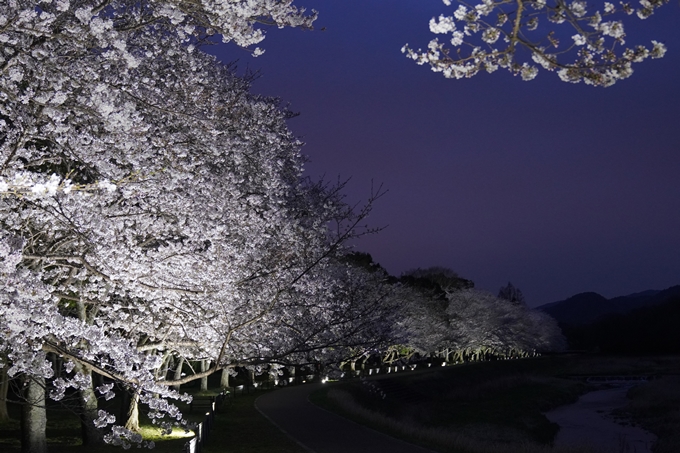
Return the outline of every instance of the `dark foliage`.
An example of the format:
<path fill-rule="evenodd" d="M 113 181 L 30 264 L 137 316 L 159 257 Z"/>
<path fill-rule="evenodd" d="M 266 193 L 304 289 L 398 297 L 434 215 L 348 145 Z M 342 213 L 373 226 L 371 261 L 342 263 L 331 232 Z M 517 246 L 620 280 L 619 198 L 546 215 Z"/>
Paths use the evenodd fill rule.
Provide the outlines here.
<path fill-rule="evenodd" d="M 418 268 L 405 273 L 398 279 L 402 284 L 425 291 L 431 294 L 436 298 L 445 298 L 446 291 L 468 289 L 474 288 L 474 282 L 470 280 L 459 277 L 457 273 L 449 269 L 441 267 L 431 267 L 426 269 Z"/>
<path fill-rule="evenodd" d="M 500 288 L 498 295 L 498 298 L 507 300 L 514 304 L 521 305 L 526 305 L 524 297 L 521 291 L 517 288 L 510 282 L 505 286 Z"/>

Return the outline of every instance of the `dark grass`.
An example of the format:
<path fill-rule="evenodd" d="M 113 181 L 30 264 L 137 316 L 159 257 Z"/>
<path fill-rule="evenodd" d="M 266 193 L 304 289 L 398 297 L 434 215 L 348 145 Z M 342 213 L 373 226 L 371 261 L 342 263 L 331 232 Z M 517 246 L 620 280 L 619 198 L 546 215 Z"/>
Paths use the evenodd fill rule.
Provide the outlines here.
<path fill-rule="evenodd" d="M 47 400 L 47 441 L 49 453 L 76 453 L 97 452 L 104 453 L 121 452 L 121 448 L 107 445 L 87 446 L 82 443 L 80 420 L 75 410 L 69 407 L 70 400 L 64 405 Z M 9 404 L 8 409 L 12 418 L 8 423 L 0 423 L 0 453 L 19 453 L 21 449 L 21 433 L 20 426 L 21 408 L 19 404 Z M 140 421 L 145 439 L 154 441 L 156 445 L 155 451 L 161 453 L 181 453 L 184 445 L 189 438 L 161 436 L 159 428 L 153 426 L 142 410 L 140 417 Z M 121 401 L 118 397 L 104 403 L 100 406 L 110 411 L 120 420 L 121 408 Z M 187 406 L 180 403 L 180 408 L 184 410 L 189 421 L 199 421 L 203 418 L 202 414 L 190 414 Z M 183 435 L 190 436 L 191 434 L 178 430 Z"/>
<path fill-rule="evenodd" d="M 409 426 L 422 428 L 423 434 L 406 432 L 397 425 L 388 428 L 377 419 L 356 418 L 356 414 L 350 413 L 329 395 L 327 388 L 312 395 L 313 402 L 362 423 L 368 423 L 374 428 L 383 431 L 387 428 L 388 434 L 441 451 L 461 452 L 458 442 L 454 447 L 443 445 L 436 437 L 443 431 L 456 432 L 471 440 L 479 439 L 500 444 L 532 443 L 547 444 L 551 443 L 559 427 L 548 421 L 541 413 L 555 407 L 575 401 L 585 390 L 585 386 L 577 381 L 533 374 L 542 368 L 542 362 L 523 363 L 495 362 L 448 367 L 425 374 L 397 376 L 369 381 L 342 383 L 333 388 L 349 393 L 358 404 L 370 410 Z M 435 435 L 426 434 L 427 430 Z"/>
<path fill-rule="evenodd" d="M 216 426 L 213 430 L 203 452 L 210 453 L 306 453 L 306 451 L 271 423 L 255 409 L 254 404 L 255 399 L 264 393 L 272 390 L 260 390 L 237 396 L 227 402 L 216 418 Z"/>
<path fill-rule="evenodd" d="M 631 419 L 641 427 L 657 435 L 659 439 L 654 449 L 654 453 L 680 453 L 680 374 L 661 377 L 646 384 L 631 389 L 628 394 L 630 404 L 616 413 L 627 419 Z"/>
<path fill-rule="evenodd" d="M 343 382 L 331 389 L 324 389 L 312 395 L 312 401 L 326 408 L 399 438 L 438 450 L 455 452 L 493 450 L 489 445 L 525 445 L 521 451 L 534 451 L 526 445 L 550 446 L 559 428 L 543 416 L 543 412 L 574 401 L 590 388 L 576 377 L 590 375 L 650 375 L 673 372 L 679 368 L 680 360 L 676 357 L 641 358 L 629 357 L 577 356 L 560 356 L 543 358 L 492 362 L 446 367 L 429 372 L 386 376 L 363 381 Z M 439 435 L 445 431 L 459 433 L 465 441 L 455 441 L 456 446 L 445 445 L 451 441 Z M 646 413 L 656 413 L 655 402 L 650 402 Z"/>
<path fill-rule="evenodd" d="M 202 451 L 206 453 L 252 453 L 306 453 L 303 449 L 260 414 L 254 407 L 254 400 L 264 392 L 269 390 L 253 390 L 234 393 L 233 388 L 230 395 L 218 409 L 214 421 L 214 425 Z M 48 448 L 50 453 L 111 453 L 125 451 L 121 448 L 107 445 L 87 446 L 82 445 L 79 417 L 73 410 L 65 409 L 61 405 L 48 401 Z M 10 404 L 9 409 L 12 420 L 7 423 L 0 423 L 0 453 L 17 453 L 21 452 L 20 409 L 19 404 Z M 140 422 L 145 439 L 154 441 L 155 447 L 152 451 L 160 453 L 181 453 L 190 437 L 172 438 L 161 436 L 158 430 L 141 411 Z M 192 412 L 186 403 L 176 403 L 189 422 L 203 422 L 205 415 L 205 409 L 196 409 Z M 123 412 L 121 407 L 122 399 L 117 397 L 108 402 L 102 402 L 102 406 L 118 417 Z M 197 399 L 204 399 L 218 394 L 222 389 L 200 392 L 193 388 L 185 389 Z M 180 429 L 176 432 L 184 434 Z"/>
<path fill-rule="evenodd" d="M 557 429 L 540 414 L 554 407 L 574 401 L 587 388 L 573 377 L 578 375 L 639 374 L 680 374 L 680 357 L 656 357 L 646 358 L 591 356 L 564 356 L 544 358 L 469 364 L 387 376 L 378 383 L 385 399 L 367 391 L 368 386 L 357 381 L 345 382 L 328 387 L 345 391 L 364 407 L 391 418 L 404 421 L 411 426 L 431 427 L 436 430 L 461 433 L 467 439 L 493 441 L 500 445 L 514 445 L 530 442 L 540 445 L 548 445 Z M 264 391 L 256 390 L 230 398 L 217 414 L 214 428 L 204 448 L 207 453 L 241 453 L 250 452 L 273 453 L 304 453 L 304 449 L 275 427 L 254 408 L 254 401 Z M 680 378 L 670 376 L 631 391 L 632 405 L 626 414 L 647 429 L 660 436 L 658 453 L 677 453 L 680 421 Z M 94 448 L 81 446 L 79 420 L 74 412 L 54 403 L 48 403 L 48 440 L 50 453 L 121 452 L 120 448 L 104 446 Z M 313 402 L 395 436 L 441 451 L 452 452 L 471 451 L 475 449 L 448 449 L 421 438 L 410 437 L 396 428 L 389 429 L 345 411 L 323 391 L 312 395 Z M 0 453 L 20 453 L 19 406 L 9 405 L 13 421 L 0 425 Z M 157 453 L 180 453 L 187 439 L 154 439 Z M 110 411 L 118 416 L 123 412 L 118 397 L 105 403 Z M 186 405 L 179 405 L 188 419 L 201 421 L 204 415 L 195 410 L 192 415 Z M 507 453 L 515 450 L 495 447 L 490 451 Z M 188 388 L 189 392 L 201 396 L 195 389 Z M 526 448 L 520 451 L 534 452 L 539 450 Z M 141 422 L 148 425 L 148 420 L 142 416 Z M 202 396 L 214 395 L 216 390 Z"/>

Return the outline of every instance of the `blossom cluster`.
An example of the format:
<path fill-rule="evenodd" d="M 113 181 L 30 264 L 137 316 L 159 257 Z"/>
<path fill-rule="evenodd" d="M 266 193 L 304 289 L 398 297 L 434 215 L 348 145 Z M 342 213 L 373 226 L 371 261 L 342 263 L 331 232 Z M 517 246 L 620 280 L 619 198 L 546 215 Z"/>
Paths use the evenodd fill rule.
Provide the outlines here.
<path fill-rule="evenodd" d="M 600 9 L 589 9 L 589 4 L 581 0 L 485 0 L 477 4 L 460 3 L 450 16 L 442 15 L 429 21 L 431 33 L 450 35 L 449 42 L 456 50 L 451 50 L 437 38 L 430 41 L 427 50 L 414 50 L 406 44 L 401 51 L 420 65 L 429 65 L 434 72 L 441 72 L 446 78 L 465 78 L 474 76 L 481 71 L 492 72 L 503 68 L 527 81 L 535 78 L 540 69 L 556 72 L 562 81 L 575 83 L 582 82 L 596 86 L 609 86 L 630 76 L 633 71 L 632 65 L 648 58 L 662 58 L 666 51 L 665 44 L 653 40 L 650 46 L 627 46 L 622 16 L 636 15 L 641 19 L 646 19 L 668 0 L 640 0 L 637 8 L 622 0 L 619 5 L 605 1 Z M 451 0 L 442 0 L 446 6 L 451 6 Z"/>

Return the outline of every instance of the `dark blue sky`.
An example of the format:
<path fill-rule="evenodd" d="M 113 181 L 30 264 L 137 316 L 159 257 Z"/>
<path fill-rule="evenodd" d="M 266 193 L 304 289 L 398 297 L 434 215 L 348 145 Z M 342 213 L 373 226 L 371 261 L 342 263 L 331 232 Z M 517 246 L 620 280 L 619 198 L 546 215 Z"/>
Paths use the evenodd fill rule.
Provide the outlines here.
<path fill-rule="evenodd" d="M 667 57 L 638 64 L 632 77 L 606 89 L 561 82 L 555 74 L 543 71 L 529 83 L 501 71 L 463 80 L 448 80 L 405 58 L 399 51 L 404 44 L 425 48 L 431 37 L 428 20 L 448 11 L 440 0 L 298 0 L 296 4 L 321 11 L 316 32 L 270 29 L 262 46 L 267 52 L 257 59 L 230 44 L 209 49 L 226 62 L 238 59 L 240 72 L 247 67 L 262 71 L 252 90 L 280 98 L 301 115 L 289 121 L 290 128 L 306 142 L 303 152 L 311 158 L 306 170 L 311 176 L 352 177 L 347 198 L 354 202 L 368 197 L 372 181 L 383 184 L 390 192 L 380 200 L 369 220 L 375 226 L 389 225 L 381 234 L 358 241 L 357 248 L 370 254 L 395 276 L 414 267 L 445 266 L 474 281 L 477 287 L 495 292 L 509 281 L 521 289 L 531 306 L 563 299 L 578 292 L 595 291 L 607 297 L 680 284 L 680 27 L 680 7 L 672 2 L 645 22 L 629 16 L 626 29 L 629 43 L 648 44 L 652 38 L 668 45 Z"/>

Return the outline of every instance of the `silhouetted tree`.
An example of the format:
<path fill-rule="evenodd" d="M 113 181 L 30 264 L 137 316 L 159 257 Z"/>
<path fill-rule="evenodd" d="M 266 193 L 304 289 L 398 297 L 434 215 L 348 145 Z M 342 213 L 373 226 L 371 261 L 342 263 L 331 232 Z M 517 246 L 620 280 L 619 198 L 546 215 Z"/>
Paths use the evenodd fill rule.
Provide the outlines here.
<path fill-rule="evenodd" d="M 498 298 L 507 300 L 515 304 L 522 305 L 526 305 L 524 297 L 521 291 L 517 288 L 510 282 L 505 286 L 500 288 L 498 295 Z"/>

